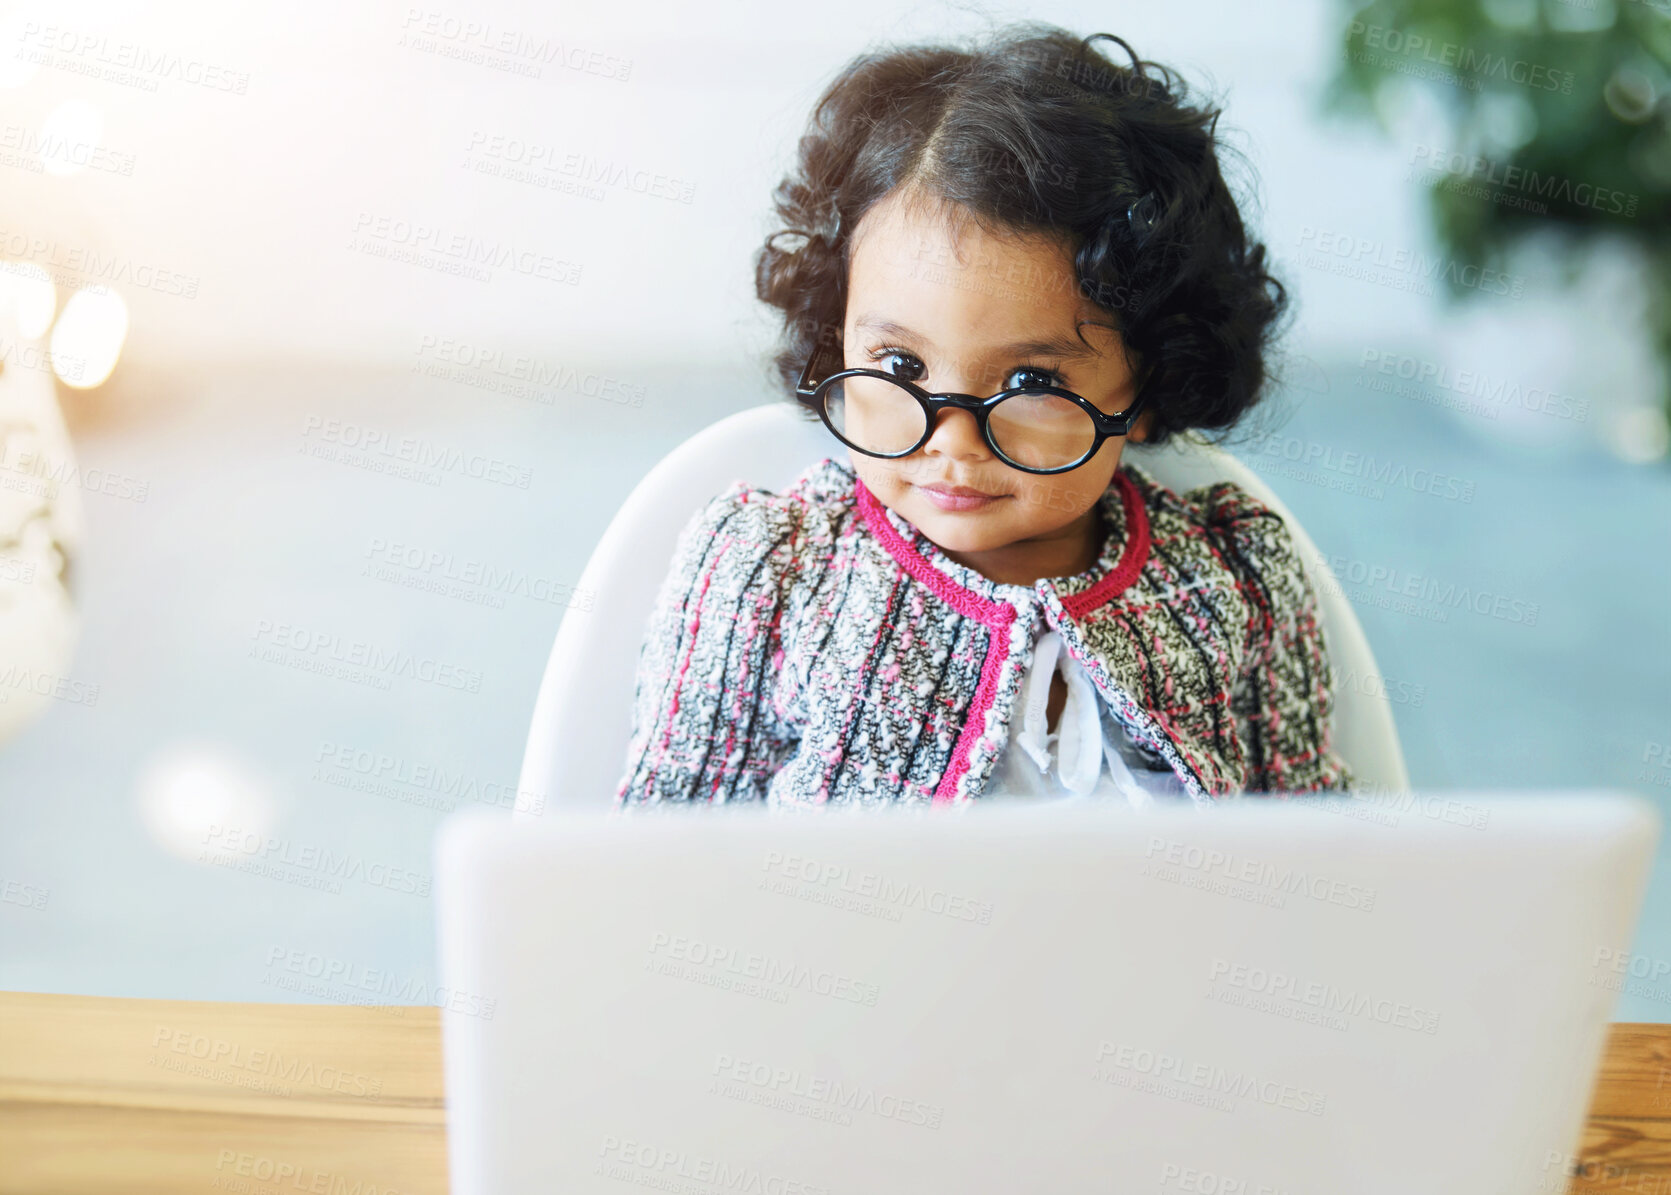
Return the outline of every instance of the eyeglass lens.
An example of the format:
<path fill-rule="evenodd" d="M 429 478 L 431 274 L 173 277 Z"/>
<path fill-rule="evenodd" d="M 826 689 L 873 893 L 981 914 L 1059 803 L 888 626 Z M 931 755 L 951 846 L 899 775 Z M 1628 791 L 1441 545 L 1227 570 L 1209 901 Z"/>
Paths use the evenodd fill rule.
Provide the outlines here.
<path fill-rule="evenodd" d="M 1077 404 L 1056 394 L 1024 392 L 1006 399 L 988 410 L 988 428 L 993 443 L 1004 457 L 1024 467 L 1053 468 L 1077 462 L 1090 452 L 1098 431 L 1091 415 Z M 913 394 L 903 386 L 883 378 L 868 375 L 841 379 L 824 391 L 825 411 L 833 427 L 849 442 L 866 451 L 888 454 L 904 453 L 924 437 L 927 427 L 926 413 Z"/>

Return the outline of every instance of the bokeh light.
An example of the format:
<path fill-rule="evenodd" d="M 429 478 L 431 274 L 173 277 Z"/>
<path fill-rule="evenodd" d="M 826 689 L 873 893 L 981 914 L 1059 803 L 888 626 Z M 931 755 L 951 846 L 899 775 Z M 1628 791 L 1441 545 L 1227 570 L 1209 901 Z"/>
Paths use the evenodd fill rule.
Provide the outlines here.
<path fill-rule="evenodd" d="M 26 19 L 20 15 L 0 15 L 0 47 L 6 47 L 7 52 L 0 52 L 0 89 L 21 87 L 32 79 L 38 69 L 38 64 L 22 51 L 22 37 Z"/>
<path fill-rule="evenodd" d="M 153 756 L 141 772 L 136 797 L 141 820 L 154 841 L 168 853 L 189 861 L 198 859 L 215 828 L 231 828 L 262 836 L 270 834 L 275 821 L 275 802 L 263 782 L 240 762 L 218 746 L 190 743 L 176 745 Z"/>
<path fill-rule="evenodd" d="M 45 173 L 62 176 L 75 174 L 86 169 L 103 133 L 104 119 L 101 110 L 93 104 L 83 100 L 69 100 L 57 107 L 46 119 L 41 130 L 41 159 Z"/>
<path fill-rule="evenodd" d="M 74 388 L 92 388 L 104 382 L 113 370 L 126 339 L 129 323 L 127 306 L 115 291 L 105 285 L 81 289 L 70 297 L 52 330 L 50 349 L 53 371 L 64 384 Z"/>
<path fill-rule="evenodd" d="M 20 336 L 31 340 L 41 338 L 51 325 L 56 305 L 56 289 L 50 276 L 44 268 L 33 263 L 6 261 L 0 263 L 0 310 L 9 309 L 14 313 Z"/>
<path fill-rule="evenodd" d="M 1633 463 L 1646 464 L 1662 459 L 1671 448 L 1671 430 L 1664 411 L 1654 406 L 1633 406 L 1616 412 L 1605 427 L 1610 449 L 1621 459 Z"/>

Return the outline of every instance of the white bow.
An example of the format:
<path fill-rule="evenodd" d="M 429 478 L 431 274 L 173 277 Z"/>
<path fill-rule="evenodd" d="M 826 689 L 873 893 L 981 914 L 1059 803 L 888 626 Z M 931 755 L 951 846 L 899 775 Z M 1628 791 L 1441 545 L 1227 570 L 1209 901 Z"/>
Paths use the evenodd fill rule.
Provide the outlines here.
<path fill-rule="evenodd" d="M 1039 636 L 1024 698 L 1021 730 L 1016 740 L 1043 773 L 1049 770 L 1051 744 L 1058 746 L 1058 770 L 1064 786 L 1079 797 L 1094 791 L 1105 757 L 1115 783 L 1133 807 L 1141 808 L 1153 803 L 1153 797 L 1136 781 L 1112 740 L 1103 733 L 1100 695 L 1086 670 L 1067 652 L 1059 632 L 1049 629 Z M 1067 696 L 1059 722 L 1059 733 L 1048 733 L 1046 715 L 1051 681 L 1059 670 L 1067 686 Z"/>

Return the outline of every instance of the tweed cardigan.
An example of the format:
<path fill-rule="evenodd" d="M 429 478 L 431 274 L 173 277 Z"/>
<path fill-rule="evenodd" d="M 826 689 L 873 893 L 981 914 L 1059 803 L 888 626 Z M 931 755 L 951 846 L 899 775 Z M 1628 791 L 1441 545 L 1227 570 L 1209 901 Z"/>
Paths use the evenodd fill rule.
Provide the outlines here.
<path fill-rule="evenodd" d="M 1311 585 L 1282 518 L 1229 481 L 1175 494 L 1126 461 L 1099 500 L 1107 532 L 1098 560 L 1086 572 L 1019 585 L 998 583 L 952 560 L 902 516 L 882 505 L 847 463 L 827 457 L 801 473 L 781 494 L 735 483 L 694 515 L 683 529 L 639 652 L 631 738 L 616 803 L 765 800 L 774 805 L 907 802 L 956 805 L 980 795 L 1004 746 L 1036 641 L 1047 627 L 1055 629 L 1139 747 L 1166 761 L 1196 802 L 1248 792 L 1296 793 L 1350 788 L 1350 770 L 1331 748 L 1332 680 Z M 1048 502 L 1051 488 L 1040 484 L 1033 498 Z"/>

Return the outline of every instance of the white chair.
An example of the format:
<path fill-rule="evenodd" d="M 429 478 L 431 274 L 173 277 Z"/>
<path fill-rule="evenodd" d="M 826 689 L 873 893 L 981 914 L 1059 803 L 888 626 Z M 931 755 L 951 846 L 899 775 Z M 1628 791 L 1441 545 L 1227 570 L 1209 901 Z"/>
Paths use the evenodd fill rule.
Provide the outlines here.
<path fill-rule="evenodd" d="M 846 452 L 824 427 L 784 399 L 734 414 L 702 430 L 664 457 L 632 491 L 607 528 L 578 583 L 595 594 L 591 610 L 566 615 L 557 634 L 537 697 L 519 783 L 519 817 L 544 807 L 599 805 L 611 800 L 624 765 L 631 724 L 636 665 L 640 645 L 680 530 L 694 511 L 736 479 L 767 490 L 780 490 L 817 459 Z M 1324 637 L 1337 675 L 1359 682 L 1338 685 L 1334 744 L 1365 790 L 1404 791 L 1408 783 L 1396 729 L 1375 662 L 1357 618 L 1315 545 L 1268 486 L 1246 466 L 1213 445 L 1177 439 L 1163 448 L 1129 445 L 1130 459 L 1176 493 L 1221 479 L 1235 482 L 1287 520 L 1318 593 Z"/>

